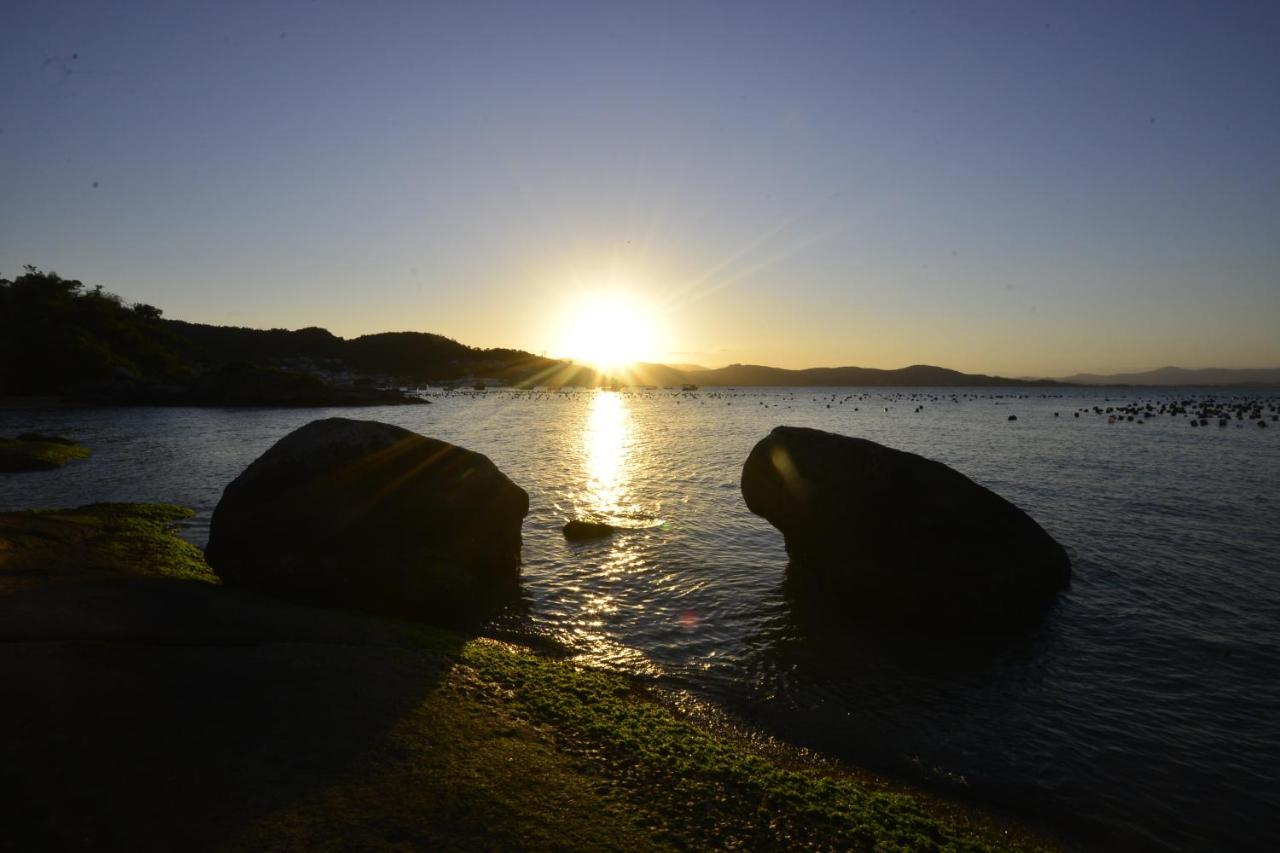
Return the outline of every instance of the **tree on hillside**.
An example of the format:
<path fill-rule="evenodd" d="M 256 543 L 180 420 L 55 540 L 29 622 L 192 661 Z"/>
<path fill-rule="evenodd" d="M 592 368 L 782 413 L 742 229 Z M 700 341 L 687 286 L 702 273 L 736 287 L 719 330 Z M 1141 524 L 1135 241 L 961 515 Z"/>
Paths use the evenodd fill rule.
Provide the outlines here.
<path fill-rule="evenodd" d="M 98 381 L 120 370 L 151 380 L 164 379 L 187 370 L 172 335 L 163 327 L 161 309 L 142 303 L 130 304 L 99 286 L 87 289 L 82 282 L 28 265 L 14 280 L 0 279 L 0 394 L 32 394 L 57 392 Z"/>

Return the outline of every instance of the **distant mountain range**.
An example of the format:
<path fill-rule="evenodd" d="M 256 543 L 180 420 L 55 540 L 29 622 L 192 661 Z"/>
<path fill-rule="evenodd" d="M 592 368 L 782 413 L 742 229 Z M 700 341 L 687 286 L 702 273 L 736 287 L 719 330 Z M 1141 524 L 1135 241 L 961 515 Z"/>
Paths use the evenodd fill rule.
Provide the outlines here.
<path fill-rule="evenodd" d="M 189 360 L 211 367 L 238 361 L 295 367 L 301 358 L 313 366 L 402 377 L 417 381 L 456 380 L 468 377 L 492 378 L 511 385 L 586 386 L 607 384 L 669 386 L 692 384 L 703 386 L 1024 386 L 1061 384 L 1050 380 L 1017 379 L 965 373 L 935 366 L 917 365 L 891 370 L 857 367 L 812 368 L 796 370 L 738 363 L 713 370 L 694 365 L 636 364 L 615 375 L 603 375 L 586 366 L 511 349 L 476 349 L 439 335 L 419 332 L 379 333 L 345 340 L 321 328 L 264 330 L 216 326 L 168 320 L 165 326 L 186 344 Z"/>
<path fill-rule="evenodd" d="M 1190 369 L 1169 366 L 1143 372 L 1108 374 L 1082 373 L 1060 379 L 1063 383 L 1088 385 L 1190 386 L 1259 387 L 1280 387 L 1280 368 L 1260 369 L 1228 369 L 1218 368 Z"/>
<path fill-rule="evenodd" d="M 1078 385 L 1215 386 L 1280 387 L 1280 369 L 1189 369 L 1170 367 L 1145 372 L 1104 375 L 1084 373 L 1058 379 L 1016 378 L 966 373 L 932 365 L 914 365 L 893 370 L 851 366 L 792 369 L 742 364 L 710 369 L 695 365 L 636 364 L 614 376 L 602 375 L 588 366 L 539 356 L 521 350 L 474 348 L 437 334 L 421 332 L 378 333 L 345 340 L 321 328 L 265 330 L 205 325 L 166 319 L 165 326 L 187 345 L 190 360 L 210 366 L 240 361 L 289 366 L 301 358 L 315 365 L 422 381 L 452 381 L 470 377 L 491 378 L 510 385 L 583 386 L 618 384 L 666 387 L 690 384 L 715 387 L 810 386 L 914 387 L 1018 387 Z"/>
<path fill-rule="evenodd" d="M 687 381 L 700 385 L 719 386 L 915 386 L 942 387 L 977 386 L 1040 386 L 1061 384 L 1051 380 L 1016 379 L 977 374 L 969 374 L 945 368 L 927 365 L 914 365 L 897 369 L 880 369 L 848 366 L 826 368 L 788 369 L 756 365 L 733 364 L 722 368 L 686 372 Z"/>

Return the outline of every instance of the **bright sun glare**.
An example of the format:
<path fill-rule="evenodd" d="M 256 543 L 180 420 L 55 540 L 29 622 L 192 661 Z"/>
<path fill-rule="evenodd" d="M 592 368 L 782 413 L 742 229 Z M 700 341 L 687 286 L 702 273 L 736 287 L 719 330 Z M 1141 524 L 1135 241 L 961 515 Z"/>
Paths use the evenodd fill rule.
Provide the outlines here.
<path fill-rule="evenodd" d="M 608 292 L 583 295 L 570 309 L 562 332 L 560 349 L 565 356 L 590 365 L 603 372 L 622 369 L 634 363 L 654 359 L 656 343 L 656 325 L 652 314 L 634 298 L 621 292 Z"/>

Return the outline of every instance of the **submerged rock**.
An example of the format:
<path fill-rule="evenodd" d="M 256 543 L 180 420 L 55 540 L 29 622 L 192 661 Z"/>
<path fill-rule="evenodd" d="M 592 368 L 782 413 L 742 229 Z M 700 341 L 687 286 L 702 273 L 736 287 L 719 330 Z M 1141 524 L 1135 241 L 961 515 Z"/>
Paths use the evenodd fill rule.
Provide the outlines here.
<path fill-rule="evenodd" d="M 748 509 L 772 522 L 784 535 L 791 563 L 791 580 L 841 612 L 919 625 L 996 631 L 1037 620 L 1070 581 L 1070 562 L 1064 549 L 1018 507 L 942 463 L 865 440 L 810 429 L 780 426 L 755 446 L 744 466 L 741 485 Z"/>
<path fill-rule="evenodd" d="M 87 458 L 91 451 L 70 438 L 32 433 L 24 433 L 12 439 L 0 438 L 0 473 L 9 473 L 57 469 L 74 460 Z"/>
<path fill-rule="evenodd" d="M 565 523 L 562 532 L 566 539 L 573 540 L 584 540 L 604 538 L 611 536 L 617 528 L 607 523 L 575 519 Z"/>
<path fill-rule="evenodd" d="M 519 574 L 522 521 L 528 510 L 528 496 L 483 455 L 385 423 L 334 418 L 310 422 L 279 441 L 228 485 L 213 514 L 206 559 L 227 586 L 246 587 L 287 598 L 453 623 L 482 618 L 515 595 Z"/>

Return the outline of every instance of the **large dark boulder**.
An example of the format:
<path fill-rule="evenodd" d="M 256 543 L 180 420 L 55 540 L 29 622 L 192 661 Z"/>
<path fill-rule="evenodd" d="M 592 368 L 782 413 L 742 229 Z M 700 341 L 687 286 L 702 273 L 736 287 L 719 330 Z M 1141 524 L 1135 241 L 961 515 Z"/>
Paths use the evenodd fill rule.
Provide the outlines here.
<path fill-rule="evenodd" d="M 912 627 L 958 628 L 996 631 L 1034 622 L 1069 583 L 1070 565 L 1066 551 L 1020 508 L 942 463 L 865 440 L 811 429 L 781 426 L 757 444 L 744 465 L 741 486 L 748 508 L 781 529 L 792 561 L 789 582 L 811 600 L 824 602 L 839 612 L 862 617 L 877 617 Z"/>
<path fill-rule="evenodd" d="M 515 595 L 519 574 L 522 521 L 528 510 L 528 496 L 483 455 L 385 423 L 334 418 L 314 421 L 282 438 L 227 487 L 213 514 L 205 559 L 228 586 L 244 587 L 292 599 L 461 624 L 482 618 Z"/>

